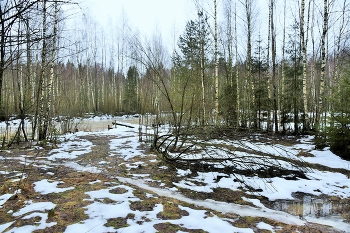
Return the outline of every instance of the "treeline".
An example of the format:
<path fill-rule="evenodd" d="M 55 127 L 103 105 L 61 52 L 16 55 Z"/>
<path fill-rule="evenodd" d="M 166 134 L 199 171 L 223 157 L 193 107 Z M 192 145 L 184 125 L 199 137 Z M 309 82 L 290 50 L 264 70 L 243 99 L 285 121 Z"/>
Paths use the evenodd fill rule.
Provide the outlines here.
<path fill-rule="evenodd" d="M 177 43 L 170 56 L 160 34 L 146 39 L 134 31 L 123 16 L 116 22 L 112 22 L 108 33 L 86 14 L 76 30 L 70 32 L 63 23 L 67 13 L 62 8 L 68 4 L 75 6 L 72 2 L 50 0 L 14 1 L 1 1 L 1 16 L 0 114 L 2 121 L 15 114 L 24 120 L 28 116 L 33 123 L 32 138 L 44 139 L 49 135 L 51 118 L 58 116 L 77 116 L 88 112 L 101 113 L 147 113 L 158 114 L 167 113 L 176 130 L 185 125 L 227 127 L 244 130 L 300 134 L 311 133 L 322 135 L 320 144 L 327 145 L 325 132 L 339 133 L 336 129 L 349 129 L 349 42 L 349 3 L 345 0 L 310 0 L 288 1 L 265 0 L 266 6 L 259 10 L 257 1 L 252 0 L 232 1 L 193 1 L 196 11 L 177 40 Z"/>

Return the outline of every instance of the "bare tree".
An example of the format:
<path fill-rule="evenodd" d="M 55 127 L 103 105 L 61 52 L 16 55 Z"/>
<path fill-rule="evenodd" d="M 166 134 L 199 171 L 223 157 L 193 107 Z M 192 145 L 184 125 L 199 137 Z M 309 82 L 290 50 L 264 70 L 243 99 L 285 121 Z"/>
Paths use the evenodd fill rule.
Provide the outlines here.
<path fill-rule="evenodd" d="M 320 81 L 320 85 L 318 103 L 318 108 L 316 114 L 316 125 L 319 126 L 323 125 L 325 127 L 324 123 L 325 122 L 321 123 L 321 115 L 325 109 L 324 107 L 325 101 L 325 81 L 326 61 L 327 58 L 326 53 L 326 38 L 328 31 L 329 10 L 328 5 L 328 0 L 324 0 L 323 9 L 324 7 L 323 14 L 323 24 L 321 38 L 321 68 Z"/>
<path fill-rule="evenodd" d="M 251 92 L 250 95 L 247 91 L 246 94 L 246 99 L 250 116 L 248 119 L 248 127 L 253 119 L 254 123 L 255 122 L 256 116 L 256 112 L 253 111 L 251 106 L 254 106 L 255 102 L 255 96 L 254 92 L 255 92 L 254 82 L 252 78 L 252 31 L 253 9 L 253 0 L 245 0 L 244 2 L 240 2 L 243 4 L 246 18 L 245 17 L 246 29 L 247 36 L 246 61 L 247 78 L 245 80 Z"/>
<path fill-rule="evenodd" d="M 217 23 L 218 19 L 217 14 L 217 0 L 213 0 L 214 2 L 214 50 L 215 70 L 215 123 L 218 124 L 219 122 L 219 62 L 218 55 L 219 57 L 218 40 L 218 28 Z"/>
<path fill-rule="evenodd" d="M 281 88 L 281 103 L 282 119 L 281 124 L 282 122 L 282 130 L 284 134 L 286 131 L 286 116 L 284 108 L 285 92 L 285 82 L 286 78 L 285 63 L 285 52 L 286 28 L 286 9 L 287 3 L 286 5 L 286 0 L 284 0 L 283 21 L 283 30 L 282 49 L 282 58 L 281 65 L 282 73 Z"/>
<path fill-rule="evenodd" d="M 240 99 L 241 97 L 240 93 L 239 80 L 239 71 L 238 66 L 239 62 L 238 49 L 238 42 L 237 17 L 237 5 L 235 1 L 235 11 L 234 15 L 235 15 L 234 21 L 235 21 L 234 27 L 235 35 L 235 56 L 236 64 L 235 62 L 236 70 L 235 74 L 236 82 L 236 100 L 237 98 L 236 107 L 236 113 L 237 115 L 236 120 L 237 126 L 240 126 L 241 114 L 241 103 Z"/>
<path fill-rule="evenodd" d="M 5 120 L 4 107 L 2 102 L 3 98 L 2 92 L 3 90 L 3 85 L 4 73 L 11 63 L 16 60 L 16 55 L 9 52 L 17 50 L 20 45 L 26 43 L 22 35 L 16 36 L 12 34 L 15 31 L 13 29 L 20 19 L 24 18 L 27 13 L 33 10 L 36 10 L 36 7 L 40 1 L 40 0 L 27 1 L 25 0 L 12 1 L 8 0 L 2 0 L 0 6 L 0 120 Z M 36 33 L 33 30 L 32 33 Z M 34 38 L 37 40 L 39 38 Z"/>
<path fill-rule="evenodd" d="M 308 11 L 306 27 L 306 36 L 305 33 L 305 0 L 301 0 L 300 23 L 300 36 L 302 53 L 303 65 L 303 84 L 302 82 L 303 88 L 303 130 L 304 132 L 309 130 L 310 126 L 309 119 L 308 100 L 308 96 L 307 67 L 307 50 L 308 40 L 309 24 L 311 4 L 311 0 L 309 2 L 308 7 Z"/>
<path fill-rule="evenodd" d="M 270 4 L 271 18 L 271 25 L 270 23 L 271 29 L 271 46 L 272 54 L 271 52 L 272 58 L 272 76 L 273 96 L 273 117 L 274 127 L 275 132 L 279 132 L 278 125 L 278 103 L 277 82 L 276 65 L 277 67 L 276 60 L 276 32 L 274 22 L 274 5 L 275 1 L 271 0 Z"/>

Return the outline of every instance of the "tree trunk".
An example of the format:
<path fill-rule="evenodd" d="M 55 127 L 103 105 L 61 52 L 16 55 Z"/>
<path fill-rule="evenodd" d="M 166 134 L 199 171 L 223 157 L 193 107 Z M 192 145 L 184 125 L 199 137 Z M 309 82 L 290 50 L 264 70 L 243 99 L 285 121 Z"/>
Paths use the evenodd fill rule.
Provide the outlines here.
<path fill-rule="evenodd" d="M 271 0 L 271 39 L 272 59 L 272 74 L 273 94 L 273 118 L 275 130 L 275 132 L 279 132 L 278 121 L 278 102 L 277 98 L 278 92 L 277 93 L 276 65 L 276 34 L 274 24 L 274 14 L 273 16 L 274 10 L 274 0 Z"/>
<path fill-rule="evenodd" d="M 326 39 L 328 28 L 328 0 L 324 0 L 323 24 L 323 27 L 321 39 L 321 69 L 320 82 L 320 86 L 318 102 L 318 109 L 316 117 L 316 125 L 321 126 L 321 125 L 325 126 L 321 122 L 321 116 L 325 110 L 324 106 L 325 102 L 325 79 L 326 59 Z"/>
<path fill-rule="evenodd" d="M 251 121 L 255 122 L 256 120 L 255 101 L 255 91 L 254 82 L 252 78 L 252 46 L 251 37 L 252 31 L 251 27 L 252 15 L 252 4 L 251 0 L 246 0 L 245 3 L 246 18 L 247 30 L 247 43 L 246 68 L 248 73 L 247 76 L 247 81 L 248 85 L 252 88 L 251 89 L 246 91 L 252 91 L 250 95 L 247 92 L 248 111 L 250 115 L 248 125 L 249 127 L 251 123 Z M 250 96 L 253 98 L 250 102 Z M 253 108 L 251 107 L 253 104 Z"/>
<path fill-rule="evenodd" d="M 200 50 L 200 66 L 201 78 L 202 96 L 202 108 L 203 114 L 202 118 L 201 123 L 203 126 L 205 123 L 207 114 L 206 111 L 206 101 L 205 94 L 206 96 L 205 79 L 205 58 L 204 35 L 204 21 L 203 23 L 201 18 L 199 19 L 200 25 L 199 29 L 200 31 L 199 33 L 201 36 L 200 41 L 201 39 L 200 47 L 201 45 Z"/>
<path fill-rule="evenodd" d="M 269 132 L 271 129 L 271 114 L 270 101 L 272 98 L 271 84 L 272 82 L 270 74 L 270 53 L 271 35 L 271 29 L 272 11 L 272 5 L 270 0 L 269 3 L 269 7 L 268 32 L 267 51 L 267 90 L 268 94 L 267 105 L 267 127 L 266 131 Z"/>
<path fill-rule="evenodd" d="M 4 120 L 5 116 L 5 113 L 3 108 L 2 93 L 3 85 L 3 81 L 5 66 L 5 34 L 5 23 L 3 13 L 2 4 L 0 4 L 0 19 L 1 27 L 0 42 L 1 40 L 0 47 L 0 120 Z"/>
<path fill-rule="evenodd" d="M 280 108 L 282 112 L 282 114 L 281 118 L 283 119 L 281 123 L 282 123 L 282 130 L 284 134 L 286 131 L 286 126 L 285 122 L 286 118 L 284 102 L 285 100 L 284 94 L 285 96 L 285 76 L 286 78 L 285 69 L 285 52 L 286 26 L 286 0 L 284 0 L 284 9 L 283 30 L 282 49 L 282 71 L 281 90 L 281 101 Z"/>
<path fill-rule="evenodd" d="M 215 124 L 218 125 L 219 121 L 219 84 L 218 69 L 219 65 L 218 54 L 219 53 L 218 48 L 218 37 L 217 18 L 217 0 L 214 0 L 214 45 L 215 43 L 214 47 L 215 65 Z"/>
<path fill-rule="evenodd" d="M 52 48 L 50 62 L 50 73 L 48 82 L 46 87 L 44 88 L 47 88 L 47 94 L 46 99 L 47 97 L 47 103 L 44 116 L 45 121 L 44 122 L 44 129 L 45 139 L 50 130 L 51 114 L 50 114 L 53 110 L 52 99 L 53 101 L 53 90 L 54 70 L 54 63 L 56 52 L 57 35 L 58 19 L 58 4 L 59 3 L 55 2 L 54 11 L 54 20 L 53 31 Z"/>
<path fill-rule="evenodd" d="M 241 114 L 240 95 L 239 77 L 239 73 L 238 64 L 239 66 L 238 59 L 238 41 L 237 22 L 237 5 L 235 1 L 235 53 L 236 65 L 235 63 L 236 70 L 235 74 L 236 82 L 236 110 L 237 114 L 236 115 L 237 127 L 240 127 Z"/>
<path fill-rule="evenodd" d="M 303 89 L 303 130 L 304 132 L 308 131 L 310 127 L 309 122 L 309 118 L 308 113 L 309 115 L 308 106 L 307 83 L 307 49 L 308 33 L 305 38 L 305 34 L 304 26 L 305 10 L 305 0 L 302 0 L 301 3 L 300 25 L 300 36 L 302 53 L 303 65 L 303 79 L 302 83 Z M 308 17 L 309 20 L 310 11 L 310 5 L 309 3 Z M 309 21 L 308 19 L 307 24 L 307 30 L 308 32 L 308 27 Z"/>
<path fill-rule="evenodd" d="M 46 58 L 47 50 L 46 35 L 46 31 L 47 5 L 46 7 L 47 0 L 43 0 L 42 19 L 42 25 L 43 29 L 42 34 L 43 40 L 42 44 L 41 59 L 41 71 L 39 76 L 37 92 L 36 99 L 36 107 L 34 120 L 33 127 L 32 137 L 34 140 L 35 136 L 36 128 L 38 131 L 38 140 L 40 141 L 46 138 L 46 134 L 43 123 L 44 119 L 43 120 L 44 112 L 44 95 L 43 91 L 45 73 L 46 69 Z"/>

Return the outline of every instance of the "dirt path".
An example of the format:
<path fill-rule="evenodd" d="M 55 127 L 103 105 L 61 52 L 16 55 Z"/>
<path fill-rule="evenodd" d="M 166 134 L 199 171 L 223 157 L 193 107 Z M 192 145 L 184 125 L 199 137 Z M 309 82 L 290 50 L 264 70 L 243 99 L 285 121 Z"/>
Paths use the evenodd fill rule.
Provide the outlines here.
<path fill-rule="evenodd" d="M 260 217 L 269 218 L 279 222 L 283 222 L 287 224 L 300 225 L 305 225 L 306 222 L 296 217 L 281 211 L 275 211 L 270 209 L 264 208 L 258 208 L 231 203 L 227 203 L 215 201 L 216 200 L 207 199 L 203 201 L 199 200 L 196 200 L 186 197 L 179 193 L 165 189 L 155 188 L 157 187 L 151 187 L 145 183 L 143 179 L 133 179 L 122 177 L 117 177 L 119 181 L 124 183 L 131 184 L 143 189 L 156 193 L 161 196 L 170 197 L 182 201 L 209 209 L 224 213 L 231 213 L 238 214 L 242 216 Z"/>
<path fill-rule="evenodd" d="M 179 210 L 178 206 L 188 206 L 193 209 L 206 210 L 208 216 L 213 214 L 227 221 L 236 227 L 255 229 L 260 232 L 255 226 L 260 222 L 265 222 L 276 228 L 280 227 L 281 232 L 293 232 L 297 231 L 304 232 L 341 232 L 322 225 L 312 224 L 286 213 L 256 206 L 247 205 L 242 200 L 243 193 L 233 192 L 227 189 L 217 189 L 212 193 L 190 192 L 186 190 L 171 191 L 170 188 L 174 187 L 173 182 L 177 182 L 182 178 L 177 176 L 173 169 L 160 169 L 164 164 L 153 154 L 148 152 L 145 145 L 135 142 L 136 135 L 135 131 L 131 131 L 125 136 L 121 137 L 117 134 L 113 135 L 94 135 L 74 136 L 72 146 L 79 146 L 85 142 L 91 143 L 91 151 L 72 159 L 63 158 L 52 161 L 47 157 L 53 154 L 50 150 L 41 150 L 37 149 L 24 151 L 16 150 L 6 152 L 6 160 L 0 160 L 0 164 L 8 166 L 9 173 L 0 175 L 2 179 L 9 179 L 0 189 L 0 195 L 21 188 L 22 192 L 8 201 L 0 211 L 0 216 L 5 216 L 0 221 L 0 225 L 4 223 L 14 221 L 16 226 L 24 226 L 28 224 L 35 223 L 36 219 L 25 220 L 13 218 L 9 211 L 16 211 L 25 205 L 29 200 L 42 201 L 50 201 L 56 204 L 55 212 L 48 220 L 57 222 L 56 226 L 45 230 L 53 232 L 63 232 L 69 225 L 84 221 L 89 217 L 84 213 L 91 201 L 86 201 L 86 192 L 105 189 L 112 185 L 123 184 L 134 188 L 133 194 L 141 200 L 130 204 L 134 210 L 143 212 L 153 208 L 158 204 L 165 206 L 174 203 L 171 208 L 163 212 L 161 216 L 165 219 L 176 216 L 177 219 L 181 219 L 184 213 Z M 57 194 L 41 195 L 34 191 L 33 183 L 44 179 L 62 182 L 59 187 L 74 187 L 74 190 L 68 190 L 65 195 Z M 130 215 L 124 218 L 114 219 L 116 229 L 123 227 Z M 175 229 L 191 232 L 191 229 L 184 229 L 177 225 Z M 98 201 L 108 204 L 112 200 L 104 199 Z M 17 184 L 12 177 L 22 177 Z M 69 148 L 67 152 L 75 152 L 75 148 Z M 150 191 L 154 197 L 146 196 Z M 170 228 L 164 223 L 161 227 Z M 102 126 L 108 121 L 97 124 Z M 117 193 L 124 190 L 116 190 Z M 176 231 L 164 231 L 168 232 L 178 232 Z"/>

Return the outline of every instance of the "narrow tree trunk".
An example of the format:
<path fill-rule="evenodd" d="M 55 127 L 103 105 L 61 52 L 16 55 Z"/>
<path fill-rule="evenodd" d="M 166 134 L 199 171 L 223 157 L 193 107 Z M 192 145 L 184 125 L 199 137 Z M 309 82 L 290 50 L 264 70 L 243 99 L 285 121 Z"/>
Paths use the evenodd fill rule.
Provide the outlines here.
<path fill-rule="evenodd" d="M 233 88 L 234 84 L 233 83 L 233 47 L 232 28 L 232 8 L 231 1 L 229 0 L 227 2 L 227 4 L 230 4 L 227 7 L 227 16 L 226 14 L 227 20 L 227 29 L 226 33 L 227 37 L 227 42 L 228 60 L 228 81 L 230 85 L 230 88 Z"/>
<path fill-rule="evenodd" d="M 236 110 L 237 114 L 236 115 L 237 127 L 241 126 L 240 125 L 241 115 L 240 94 L 239 75 L 239 71 L 238 66 L 239 65 L 238 58 L 239 58 L 238 53 L 238 41 L 237 22 L 237 5 L 235 1 L 235 60 L 236 58 L 235 66 L 236 70 L 235 74 L 236 82 Z"/>
<path fill-rule="evenodd" d="M 214 0 L 214 46 L 215 66 L 215 120 L 216 126 L 219 122 L 219 81 L 218 72 L 219 66 L 218 53 L 219 53 L 218 48 L 218 36 L 217 17 L 217 0 Z"/>
<path fill-rule="evenodd" d="M 321 120 L 321 115 L 325 110 L 324 106 L 325 102 L 325 79 L 326 59 L 326 37 L 328 29 L 328 0 L 324 0 L 324 4 L 323 27 L 321 39 L 321 69 L 320 82 L 320 86 L 318 104 L 318 109 L 316 117 L 316 125 L 321 126 L 320 124 Z"/>
<path fill-rule="evenodd" d="M 248 73 L 247 76 L 248 85 L 251 87 L 251 92 L 250 96 L 247 92 L 248 98 L 247 97 L 248 105 L 248 110 L 250 115 L 248 125 L 248 127 L 251 123 L 251 121 L 255 122 L 256 121 L 255 100 L 255 91 L 254 82 L 252 76 L 252 48 L 251 35 L 252 31 L 251 27 L 252 15 L 252 5 L 251 0 L 246 0 L 245 3 L 246 18 L 247 28 L 247 43 L 246 68 Z M 250 97 L 252 97 L 252 100 L 250 100 Z"/>
<path fill-rule="evenodd" d="M 335 67 L 335 75 L 334 73 L 335 82 L 339 81 L 340 74 L 339 69 L 339 62 L 341 47 L 341 40 L 344 35 L 345 26 L 346 8 L 346 1 L 348 0 L 344 0 L 342 10 L 342 15 L 340 27 L 339 34 L 337 37 L 336 42 Z"/>
<path fill-rule="evenodd" d="M 309 127 L 308 106 L 307 85 L 307 46 L 308 36 L 305 37 L 304 23 L 305 13 L 305 0 L 302 0 L 301 3 L 300 25 L 300 36 L 302 53 L 303 65 L 303 79 L 302 83 L 303 87 L 303 130 L 304 132 L 309 130 L 310 126 Z M 309 6 L 308 16 L 308 20 L 309 18 L 310 12 L 310 4 Z M 308 25 L 309 19 L 307 24 L 307 32 L 308 30 Z"/>
<path fill-rule="evenodd" d="M 317 91 L 317 87 L 319 87 L 319 81 L 316 77 L 316 51 L 315 46 L 316 44 L 315 39 L 314 30 L 311 30 L 311 34 L 312 52 L 312 59 L 311 66 L 310 83 L 312 83 L 315 88 L 313 89 L 311 94 L 312 96 L 313 107 L 312 110 L 312 117 L 310 120 L 310 124 L 314 129 L 316 125 L 317 127 L 316 121 L 318 109 L 318 99 L 319 93 L 318 95 L 319 88 Z M 312 18 L 311 24 L 311 28 L 315 28 L 315 17 L 314 13 L 313 13 Z M 313 0 L 312 8 L 312 12 L 314 12 L 315 12 L 315 3 Z"/>
<path fill-rule="evenodd" d="M 200 54 L 200 66 L 201 78 L 202 96 L 202 108 L 203 114 L 202 118 L 201 123 L 203 126 L 205 123 L 207 114 L 206 111 L 206 100 L 205 95 L 206 97 L 205 78 L 205 57 L 204 38 L 204 21 L 203 23 L 201 17 L 199 20 L 200 24 L 199 31 L 200 29 L 199 35 L 200 33 L 200 41 L 201 39 L 200 46 L 201 46 L 200 49 L 201 49 Z"/>
<path fill-rule="evenodd" d="M 271 0 L 271 39 L 272 59 L 272 74 L 273 94 L 273 118 L 275 130 L 275 132 L 278 132 L 279 131 L 278 122 L 278 102 L 277 98 L 278 92 L 277 93 L 276 65 L 276 34 L 274 24 L 274 14 L 273 16 L 274 10 L 274 0 Z"/>
<path fill-rule="evenodd" d="M 3 87 L 3 82 L 5 66 L 5 34 L 6 36 L 5 27 L 5 23 L 3 19 L 3 13 L 2 4 L 0 4 L 0 21 L 1 25 L 0 42 L 1 40 L 0 47 L 0 120 L 4 120 L 5 114 L 3 107 L 3 100 L 2 95 L 3 95 L 2 91 Z"/>
<path fill-rule="evenodd" d="M 52 103 L 53 95 L 53 91 L 54 69 L 54 62 L 56 51 L 57 32 L 58 16 L 58 4 L 59 3 L 55 2 L 54 11 L 54 24 L 53 33 L 52 48 L 50 62 L 50 73 L 48 82 L 46 87 L 46 99 L 47 97 L 46 103 L 47 103 L 45 108 L 44 119 L 44 129 L 43 129 L 45 137 L 45 139 L 47 135 L 50 127 L 51 118 L 51 114 L 50 114 L 53 109 Z"/>
<path fill-rule="evenodd" d="M 47 25 L 46 24 L 47 10 L 46 6 L 47 0 L 43 0 L 43 9 L 42 21 L 43 19 L 42 26 L 43 28 L 42 33 L 43 43 L 42 41 L 41 62 L 41 71 L 39 77 L 36 99 L 36 106 L 34 122 L 32 136 L 34 140 L 36 128 L 37 126 L 38 132 L 38 140 L 40 141 L 46 138 L 46 133 L 43 128 L 44 103 L 44 95 L 43 93 L 44 79 L 46 68 L 46 56 L 47 52 L 46 33 L 46 29 Z"/>
<path fill-rule="evenodd" d="M 283 30 L 282 49 L 282 71 L 281 90 L 281 101 L 280 108 L 282 112 L 282 128 L 283 133 L 287 132 L 285 127 L 286 125 L 285 118 L 286 118 L 284 102 L 285 100 L 285 76 L 286 78 L 285 69 L 285 48 L 286 22 L 286 0 L 284 0 L 284 13 Z"/>
<path fill-rule="evenodd" d="M 31 40 L 30 35 L 29 20 L 29 16 L 26 21 L 26 62 L 27 60 L 26 69 L 27 74 L 26 77 L 26 96 L 29 97 L 29 104 L 33 106 L 34 102 L 33 88 L 32 81 L 33 77 L 31 77 L 32 71 L 32 59 L 30 41 Z"/>
<path fill-rule="evenodd" d="M 271 35 L 271 29 L 272 11 L 272 5 L 270 0 L 269 3 L 269 11 L 268 28 L 268 32 L 267 51 L 267 90 L 268 94 L 267 105 L 267 131 L 268 133 L 271 129 L 271 107 L 270 102 L 272 98 L 271 84 L 272 82 L 270 72 L 270 53 Z"/>

